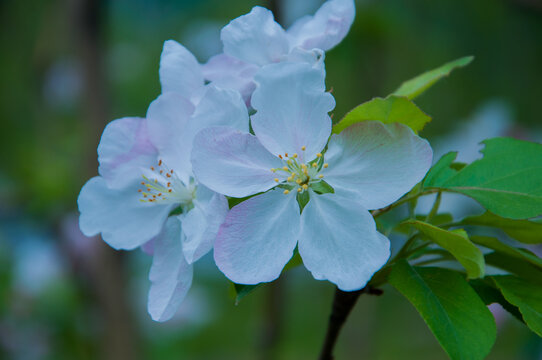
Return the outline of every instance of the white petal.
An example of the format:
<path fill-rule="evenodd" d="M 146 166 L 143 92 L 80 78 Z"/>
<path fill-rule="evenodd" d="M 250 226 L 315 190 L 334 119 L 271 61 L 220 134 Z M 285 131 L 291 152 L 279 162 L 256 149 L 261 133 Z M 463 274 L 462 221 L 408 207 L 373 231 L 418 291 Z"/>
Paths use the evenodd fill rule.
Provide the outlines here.
<path fill-rule="evenodd" d="M 181 235 L 181 228 L 179 219 L 175 217 L 170 217 L 167 222 L 163 232 L 155 239 L 153 261 L 149 276 L 151 283 L 148 300 L 148 311 L 153 320 L 162 322 L 171 319 L 184 299 L 192 284 L 193 272 L 193 266 L 188 264 L 185 259 L 182 252 Z"/>
<path fill-rule="evenodd" d="M 322 69 L 313 68 L 310 64 L 284 62 L 263 67 L 254 78 L 258 86 L 252 97 L 252 105 L 258 112 L 252 116 L 252 126 L 257 137 L 266 148 L 275 155 L 289 153 L 297 153 L 303 161 L 311 160 L 324 148 L 331 131 L 331 120 L 327 113 L 335 107 L 335 102 L 333 96 L 325 91 L 325 74 Z M 306 152 L 301 150 L 302 146 L 306 146 Z"/>
<path fill-rule="evenodd" d="M 390 255 L 389 240 L 384 236 L 376 231 L 376 226 L 370 213 L 354 200 L 331 193 L 320 195 L 311 192 L 310 200 L 304 209 L 301 218 L 301 230 L 298 248 L 305 266 L 313 275 L 316 280 L 328 280 L 334 283 L 342 290 L 351 291 L 363 288 L 373 275 L 377 271 L 385 264 Z"/>
<path fill-rule="evenodd" d="M 410 128 L 398 123 L 385 125 L 380 122 L 372 121 L 364 121 L 347 128 L 339 134 L 331 137 L 325 157 L 325 161 L 330 165 L 322 173 L 329 184 L 335 188 L 355 193 L 360 199 L 363 206 L 370 210 L 384 207 L 394 202 L 407 192 L 424 177 L 431 165 L 432 159 L 432 151 L 428 142 L 414 134 Z"/>
<path fill-rule="evenodd" d="M 272 12 L 262 7 L 256 6 L 247 14 L 239 17 L 233 20 L 221 30 L 221 39 L 224 45 L 224 53 L 228 55 L 249 63 L 261 65 L 279 61 L 282 56 L 288 53 L 289 49 L 288 39 L 284 30 L 279 24 L 275 22 Z"/>
<path fill-rule="evenodd" d="M 189 123 L 188 130 L 184 137 L 185 141 L 192 143 L 195 136 L 200 130 L 209 127 L 225 126 L 245 132 L 249 132 L 249 123 L 248 110 L 239 92 L 229 89 L 220 89 L 211 85 L 207 85 L 205 94 L 197 106 L 193 118 Z"/>
<path fill-rule="evenodd" d="M 209 80 L 214 85 L 220 88 L 236 90 L 241 94 L 245 102 L 249 105 L 249 100 L 256 86 L 253 80 L 254 75 L 259 68 L 258 66 L 248 63 L 242 61 L 224 54 L 218 54 L 209 59 L 207 63 L 203 65 L 203 71 L 205 79 Z"/>
<path fill-rule="evenodd" d="M 232 208 L 228 214 L 224 223 L 220 228 L 214 251 L 215 262 L 221 271 L 232 281 L 243 284 L 256 284 L 262 282 L 269 282 L 278 278 L 283 268 L 292 256 L 297 242 L 300 223 L 299 207 L 294 193 L 286 195 L 277 189 L 249 199 Z"/>
<path fill-rule="evenodd" d="M 182 229 L 185 236 L 183 238 L 183 252 L 186 259 L 190 264 L 198 260 L 212 249 L 220 226 L 223 222 L 229 209 L 227 200 L 224 196 L 211 191 L 204 186 L 200 184 L 197 189 L 196 198 L 194 201 L 194 208 L 189 211 L 186 215 L 181 215 L 182 223 Z"/>
<path fill-rule="evenodd" d="M 314 68 L 319 70 L 325 74 L 325 62 L 324 64 L 325 54 L 323 50 L 315 49 L 307 50 L 297 47 L 290 52 L 286 58 L 286 61 L 293 62 L 297 62 L 310 64 Z"/>
<path fill-rule="evenodd" d="M 185 47 L 173 40 L 165 41 L 160 61 L 160 68 L 159 72 L 162 89 L 162 93 L 171 92 L 177 93 L 187 98 L 192 98 L 204 84 L 204 80 L 201 66 L 192 53 L 188 51 Z"/>
<path fill-rule="evenodd" d="M 323 4 L 314 16 L 307 16 L 300 19 L 293 24 L 288 30 L 288 34 L 290 41 L 292 47 L 299 46 L 305 49 L 309 49 L 318 48 L 326 51 L 332 48 L 342 41 L 348 32 L 351 26 L 355 16 L 355 6 L 353 0 L 330 0 Z"/>
<path fill-rule="evenodd" d="M 84 185 L 78 199 L 78 205 L 80 213 L 79 227 L 86 236 L 92 236 L 102 233 L 103 240 L 107 242 L 112 248 L 130 250 L 142 245 L 151 239 L 159 233 L 173 205 L 163 205 L 140 202 L 141 196 L 138 192 L 138 182 L 121 189 L 114 189 L 108 188 L 104 179 L 100 177 L 94 177 Z"/>
<path fill-rule="evenodd" d="M 107 182 L 108 186 L 118 188 L 125 186 L 136 178 L 140 178 L 142 173 L 141 168 L 147 168 L 155 163 L 158 155 L 157 150 L 149 140 L 146 119 L 133 117 L 128 117 L 115 120 L 109 123 L 104 130 L 98 147 L 99 173 Z"/>
<path fill-rule="evenodd" d="M 151 141 L 155 144 L 160 153 L 160 158 L 164 161 L 168 168 L 173 169 L 182 179 L 187 184 L 191 171 L 190 158 L 191 146 L 191 142 L 186 141 L 185 136 L 192 115 L 194 111 L 194 106 L 185 98 L 175 93 L 167 93 L 161 95 L 154 101 L 150 105 L 147 114 L 149 132 Z"/>
<path fill-rule="evenodd" d="M 230 128 L 217 127 L 204 129 L 196 135 L 192 152 L 192 163 L 194 173 L 199 182 L 216 192 L 233 197 L 244 197 L 268 190 L 276 185 L 275 178 L 282 180 L 286 176 L 271 172 L 271 168 L 283 167 L 282 161 L 271 154 L 262 146 L 256 137 L 248 133 L 242 133 Z"/>

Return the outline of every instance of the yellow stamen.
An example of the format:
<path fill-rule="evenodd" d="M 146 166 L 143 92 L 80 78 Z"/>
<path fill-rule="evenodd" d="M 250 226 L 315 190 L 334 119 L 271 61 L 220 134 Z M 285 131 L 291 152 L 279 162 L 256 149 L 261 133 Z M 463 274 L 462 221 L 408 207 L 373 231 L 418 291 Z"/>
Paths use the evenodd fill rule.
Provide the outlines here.
<path fill-rule="evenodd" d="M 294 158 L 294 159 L 298 157 L 297 153 L 294 153 L 292 157 Z"/>
<path fill-rule="evenodd" d="M 308 189 L 308 185 L 306 184 L 305 184 L 301 186 L 304 188 L 302 189 L 307 190 Z"/>
<path fill-rule="evenodd" d="M 320 174 L 318 177 L 321 179 L 324 178 L 324 175 Z"/>
<path fill-rule="evenodd" d="M 317 167 L 317 163 L 312 163 L 312 167 L 315 168 Z"/>
<path fill-rule="evenodd" d="M 289 170 L 288 169 L 288 167 L 284 166 L 282 169 L 285 171 Z"/>
<path fill-rule="evenodd" d="M 296 182 L 297 184 L 301 184 L 302 180 L 301 182 L 301 179 L 297 179 Z"/>
<path fill-rule="evenodd" d="M 274 178 L 274 179 L 275 182 L 279 182 L 279 179 L 278 178 Z"/>
<path fill-rule="evenodd" d="M 303 190 L 301 188 L 297 188 L 297 192 L 301 192 Z"/>
<path fill-rule="evenodd" d="M 306 146 L 302 146 L 301 149 L 303 151 L 307 150 L 306 149 Z"/>
<path fill-rule="evenodd" d="M 328 163 L 324 163 L 323 167 L 326 168 L 328 168 L 329 164 Z"/>
<path fill-rule="evenodd" d="M 284 193 L 285 194 L 289 194 L 289 190 L 284 190 L 283 194 Z"/>
<path fill-rule="evenodd" d="M 318 157 L 322 157 L 322 154 L 321 153 L 317 153 L 316 156 Z"/>

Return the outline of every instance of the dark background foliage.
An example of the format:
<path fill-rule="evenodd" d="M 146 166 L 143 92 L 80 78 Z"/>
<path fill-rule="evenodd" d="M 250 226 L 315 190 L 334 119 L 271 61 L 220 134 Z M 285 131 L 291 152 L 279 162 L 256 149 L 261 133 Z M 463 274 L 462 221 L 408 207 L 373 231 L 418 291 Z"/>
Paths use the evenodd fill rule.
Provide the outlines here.
<path fill-rule="evenodd" d="M 159 94 L 158 65 L 163 40 L 176 39 L 193 51 L 203 63 L 220 49 L 219 31 L 229 20 L 249 11 L 254 4 L 275 7 L 280 21 L 287 27 L 297 17 L 316 10 L 322 1 L 283 0 L 274 2 L 239 0 L 159 0 L 5 0 L 0 3 L 0 92 L 0 155 L 0 358 L 17 359 L 169 358 L 234 359 L 272 358 L 289 359 L 315 358 L 322 340 L 334 288 L 328 283 L 314 281 L 302 267 L 288 273 L 277 283 L 264 287 L 234 307 L 229 286 L 209 258 L 198 265 L 195 284 L 178 317 L 166 324 L 152 323 L 145 310 L 149 259 L 138 251 L 129 254 L 113 252 L 97 239 L 87 239 L 78 233 L 76 200 L 80 187 L 97 172 L 96 147 L 105 123 L 121 116 L 144 116 L 148 104 Z M 475 55 L 475 62 L 438 84 L 415 102 L 434 119 L 421 134 L 438 144 L 446 133 L 462 128 L 466 139 L 505 135 L 540 141 L 542 137 L 539 106 L 542 93 L 542 2 L 534 0 L 450 0 L 432 1 L 369 0 L 357 2 L 357 17 L 348 37 L 326 56 L 327 82 L 338 102 L 333 117 L 338 120 L 352 107 L 375 96 L 385 96 L 406 79 L 464 55 Z M 347 325 L 337 349 L 338 358 L 407 359 L 445 359 L 445 355 L 412 307 L 391 288 L 385 288 L 385 296 L 362 298 Z M 488 359 L 540 359 L 542 343 L 512 317 L 495 308 L 499 331 L 497 342 Z M 480 118 L 480 107 L 490 102 L 495 109 L 481 126 L 465 128 L 465 123 Z M 500 119 L 508 119 L 504 131 Z"/>

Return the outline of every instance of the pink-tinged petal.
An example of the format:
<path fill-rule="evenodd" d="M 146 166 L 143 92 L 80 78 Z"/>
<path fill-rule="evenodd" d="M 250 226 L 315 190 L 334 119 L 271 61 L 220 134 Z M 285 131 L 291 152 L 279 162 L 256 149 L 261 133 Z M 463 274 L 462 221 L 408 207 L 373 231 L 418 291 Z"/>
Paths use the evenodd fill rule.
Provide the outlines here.
<path fill-rule="evenodd" d="M 347 128 L 339 134 L 331 137 L 325 157 L 325 161 L 330 166 L 322 171 L 326 181 L 335 188 L 354 193 L 358 196 L 363 206 L 370 210 L 384 207 L 394 202 L 407 192 L 416 184 L 422 180 L 432 163 L 432 150 L 428 142 L 414 134 L 410 128 L 399 123 L 386 125 L 376 121 L 364 121 Z"/>
<path fill-rule="evenodd" d="M 146 254 L 152 256 L 154 253 L 154 246 L 155 240 L 154 238 L 149 241 L 145 243 L 141 246 L 142 251 Z"/>
<path fill-rule="evenodd" d="M 252 116 L 252 126 L 256 135 L 263 145 L 272 153 L 276 155 L 297 153 L 302 161 L 312 160 L 324 147 L 328 140 L 331 130 L 331 120 L 327 113 L 335 107 L 335 102 L 333 96 L 325 91 L 324 71 L 305 63 L 298 63 L 284 62 L 282 63 L 269 65 L 262 68 L 255 77 L 257 88 L 252 95 L 252 105 L 258 112 Z M 303 145 L 307 150 L 302 151 Z"/>
<path fill-rule="evenodd" d="M 269 282 L 278 278 L 283 268 L 292 256 L 297 242 L 300 223 L 299 207 L 294 192 L 286 195 L 280 190 L 276 189 L 249 199 L 232 208 L 228 214 L 224 223 L 220 228 L 215 246 L 214 255 L 215 261 L 220 270 L 232 281 L 243 284 L 256 284 L 262 282 Z"/>
<path fill-rule="evenodd" d="M 187 98 L 192 98 L 204 85 L 204 80 L 201 66 L 193 54 L 180 44 L 172 40 L 165 41 L 160 61 L 160 68 L 159 72 L 160 78 L 160 82 L 162 86 L 162 93 L 173 92 L 177 93 Z"/>
<path fill-rule="evenodd" d="M 296 21 L 287 31 L 291 46 L 294 47 L 298 46 L 307 49 L 319 48 L 326 51 L 332 48 L 341 42 L 348 32 L 353 22 L 355 15 L 355 6 L 353 0 L 330 0 L 323 4 L 314 16 L 306 16 Z"/>
<path fill-rule="evenodd" d="M 221 39 L 224 45 L 224 53 L 228 55 L 249 63 L 260 65 L 264 65 L 273 62 L 278 62 L 282 56 L 288 53 L 289 49 L 289 42 L 285 31 L 279 24 L 275 22 L 272 12 L 262 7 L 256 6 L 247 14 L 239 17 L 233 20 L 221 30 Z"/>
<path fill-rule="evenodd" d="M 220 88 L 227 89 L 232 89 L 237 91 L 242 95 L 243 99 L 247 105 L 250 103 L 250 98 L 256 86 L 253 80 L 253 78 L 259 67 L 255 65 L 241 61 L 225 54 L 218 54 L 209 59 L 207 63 L 203 65 L 203 72 L 205 79 L 212 82 L 212 84 Z"/>
<path fill-rule="evenodd" d="M 153 320 L 161 322 L 171 319 L 178 309 L 191 286 L 193 277 L 193 266 L 188 264 L 183 256 L 181 240 L 181 228 L 179 219 L 176 217 L 170 217 L 163 230 L 155 240 L 153 261 L 149 276 L 151 283 L 148 299 L 148 311 Z"/>
<path fill-rule="evenodd" d="M 187 213 L 180 216 L 182 220 L 182 229 L 185 236 L 183 238 L 183 252 L 187 262 L 191 264 L 198 260 L 212 249 L 220 226 L 223 222 L 229 209 L 227 200 L 224 196 L 211 191 L 204 186 L 200 184 L 197 189 L 196 198 L 194 201 L 194 208 Z"/>
<path fill-rule="evenodd" d="M 144 244 L 160 232 L 169 213 L 172 209 L 172 205 L 162 205 L 139 201 L 143 198 L 138 191 L 138 182 L 120 189 L 110 189 L 102 177 L 94 177 L 84 185 L 78 199 L 78 205 L 80 213 L 79 225 L 82 232 L 87 236 L 93 236 L 101 233 L 103 238 L 112 248 L 131 250 Z"/>
<path fill-rule="evenodd" d="M 283 166 L 281 161 L 263 147 L 255 136 L 225 127 L 206 128 L 196 135 L 192 152 L 192 164 L 194 173 L 199 182 L 214 191 L 225 195 L 239 198 L 265 191 L 276 185 L 275 178 L 282 180 L 287 176 L 272 172 L 270 168 L 278 168 Z"/>
<path fill-rule="evenodd" d="M 187 185 L 191 170 L 190 160 L 191 142 L 186 141 L 185 136 L 192 115 L 195 109 L 190 101 L 176 93 L 166 93 L 159 96 L 156 100 L 151 103 L 147 112 L 148 126 L 151 141 L 158 148 L 160 157 L 169 169 L 173 169 Z"/>
<path fill-rule="evenodd" d="M 135 178 L 140 178 L 142 173 L 141 168 L 147 168 L 156 162 L 158 153 L 156 149 L 149 140 L 146 119 L 133 117 L 128 117 L 115 120 L 109 123 L 104 130 L 98 147 L 99 173 L 107 182 L 108 186 L 117 188 L 125 186 L 128 182 L 133 182 Z"/>
<path fill-rule="evenodd" d="M 301 228 L 298 249 L 306 268 L 311 272 L 315 279 L 322 280 L 328 280 L 336 284 L 342 291 L 351 291 L 363 288 L 371 278 L 386 262 L 390 255 L 390 247 L 389 240 L 383 235 L 377 232 L 374 221 L 370 213 L 357 202 L 348 197 L 330 193 L 321 195 L 311 192 L 310 200 L 304 209 L 301 218 Z"/>

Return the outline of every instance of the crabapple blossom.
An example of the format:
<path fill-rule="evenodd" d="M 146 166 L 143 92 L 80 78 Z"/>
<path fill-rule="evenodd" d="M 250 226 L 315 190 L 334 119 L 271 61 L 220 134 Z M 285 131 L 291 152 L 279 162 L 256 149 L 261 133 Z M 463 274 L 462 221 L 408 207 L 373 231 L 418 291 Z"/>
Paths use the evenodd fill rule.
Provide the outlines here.
<path fill-rule="evenodd" d="M 169 92 L 162 93 L 150 106 L 146 118 L 124 118 L 113 121 L 105 128 L 98 150 L 100 175 L 89 180 L 82 188 L 78 201 L 80 213 L 80 227 L 85 235 L 90 236 L 101 233 L 104 240 L 113 248 L 129 250 L 143 246 L 145 251 L 153 254 L 153 262 L 150 273 L 151 287 L 149 294 L 148 310 L 154 320 L 165 321 L 172 317 L 185 296 L 192 282 L 192 264 L 211 250 L 219 227 L 228 209 L 226 198 L 197 183 L 193 175 L 189 158 L 194 136 L 199 131 L 207 126 L 227 125 L 244 131 L 248 131 L 248 112 L 240 95 L 232 90 L 219 89 L 213 86 L 197 87 L 198 81 L 193 81 L 200 94 L 191 101 L 180 94 L 184 88 L 175 89 L 172 82 Z"/>
<path fill-rule="evenodd" d="M 214 56 L 204 65 L 202 70 L 205 78 L 219 86 L 238 90 L 248 102 L 255 87 L 253 77 L 261 66 L 282 61 L 299 61 L 322 65 L 324 52 L 332 48 L 342 41 L 348 32 L 355 16 L 355 6 L 353 0 L 330 0 L 323 4 L 314 15 L 308 15 L 299 19 L 286 30 L 279 24 L 275 20 L 272 12 L 262 7 L 256 6 L 248 13 L 233 20 L 221 30 L 221 37 L 224 47 L 223 53 Z"/>
<path fill-rule="evenodd" d="M 373 121 L 359 123 L 331 136 L 331 120 L 327 113 L 335 107 L 334 97 L 325 91 L 324 70 L 305 63 L 283 62 L 262 67 L 255 78 L 258 88 L 253 92 L 252 105 L 257 111 L 250 120 L 255 135 L 226 127 L 205 128 L 195 137 L 192 158 L 194 173 L 201 183 L 219 193 L 240 198 L 255 195 L 232 208 L 220 228 L 214 248 L 214 258 L 221 271 L 235 283 L 250 284 L 272 281 L 277 278 L 297 247 L 305 266 L 317 280 L 327 279 L 343 290 L 349 291 L 363 288 L 375 272 L 385 264 L 389 257 L 389 240 L 377 231 L 374 220 L 368 210 L 382 208 L 396 201 L 422 179 L 431 165 L 432 151 L 428 143 L 413 133 L 411 129 L 401 124 L 386 125 Z M 299 196 L 308 197 L 309 201 L 302 209 Z M 333 191 L 322 191 L 323 187 L 331 186 Z"/>

